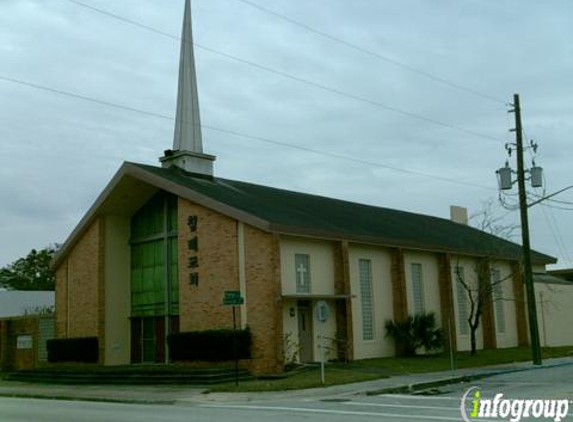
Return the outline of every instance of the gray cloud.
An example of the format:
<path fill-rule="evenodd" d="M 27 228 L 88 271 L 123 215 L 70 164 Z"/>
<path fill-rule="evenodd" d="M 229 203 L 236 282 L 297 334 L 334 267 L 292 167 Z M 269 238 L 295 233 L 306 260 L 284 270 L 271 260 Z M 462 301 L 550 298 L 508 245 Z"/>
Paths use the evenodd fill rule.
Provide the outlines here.
<path fill-rule="evenodd" d="M 197 43 L 391 106 L 494 137 L 497 142 L 450 130 L 330 93 L 196 49 L 202 120 L 205 124 L 490 187 L 490 190 L 457 185 L 269 144 L 204 129 L 206 151 L 218 155 L 217 174 L 221 176 L 445 217 L 450 204 L 466 205 L 474 211 L 484 199 L 497 195 L 494 170 L 506 160 L 503 143 L 512 139 L 506 107 L 440 84 L 330 41 L 234 0 L 193 0 L 194 38 Z M 515 0 L 499 2 L 439 0 L 377 1 L 320 0 L 311 2 L 276 0 L 263 2 L 266 7 L 391 58 L 510 102 L 513 92 L 521 92 L 526 133 L 541 143 L 538 163 L 545 168 L 549 190 L 572 184 L 570 165 L 571 106 L 573 63 L 573 28 L 569 21 L 573 7 L 567 0 L 548 3 Z M 124 160 L 153 163 L 172 142 L 173 122 L 39 91 L 0 81 L 0 218 L 0 266 L 37 247 L 64 239 Z M 0 1 L 0 74 L 169 116 L 174 116 L 179 45 L 176 41 L 78 7 L 64 0 Z M 82 0 L 88 3 L 175 35 L 179 35 L 184 1 L 156 2 L 148 0 Z M 573 255 L 571 211 L 547 210 L 532 209 L 533 246 L 558 257 L 564 265 Z M 558 247 L 549 225 L 563 237 L 566 248 Z M 572 192 L 560 198 L 573 201 Z M 514 212 L 507 221 L 517 221 Z"/>

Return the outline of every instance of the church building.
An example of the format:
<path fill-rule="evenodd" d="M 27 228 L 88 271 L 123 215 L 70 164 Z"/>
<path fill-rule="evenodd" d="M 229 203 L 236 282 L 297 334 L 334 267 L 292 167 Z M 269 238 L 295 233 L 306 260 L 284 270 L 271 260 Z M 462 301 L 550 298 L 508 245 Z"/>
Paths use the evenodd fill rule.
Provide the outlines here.
<path fill-rule="evenodd" d="M 387 319 L 402 319 L 414 313 L 433 312 L 456 350 L 469 350 L 469 297 L 458 279 L 461 275 L 467 284 L 475 284 L 478 261 L 488 259 L 492 277 L 509 279 L 492 292 L 505 300 L 493 300 L 485 309 L 477 336 L 479 348 L 511 347 L 528 344 L 520 246 L 468 226 L 466 221 L 449 220 L 215 177 L 213 156 L 203 152 L 192 38 L 190 4 L 186 1 L 182 38 L 176 120 L 173 147 L 160 158 L 161 167 L 125 162 L 67 239 L 53 264 L 56 271 L 56 330 L 58 338 L 98 337 L 99 363 L 107 366 L 169 361 L 167 334 L 233 327 L 231 308 L 222 303 L 225 291 L 240 291 L 243 301 L 236 313 L 240 327 L 249 327 L 253 337 L 251 368 L 254 374 L 281 372 L 285 363 L 318 361 L 319 357 L 319 323 L 314 315 L 317 302 L 326 301 L 331 313 L 324 325 L 327 359 L 360 359 L 394 355 L 395 343 L 385 336 L 384 324 Z M 541 270 L 556 259 L 534 251 L 533 264 Z"/>

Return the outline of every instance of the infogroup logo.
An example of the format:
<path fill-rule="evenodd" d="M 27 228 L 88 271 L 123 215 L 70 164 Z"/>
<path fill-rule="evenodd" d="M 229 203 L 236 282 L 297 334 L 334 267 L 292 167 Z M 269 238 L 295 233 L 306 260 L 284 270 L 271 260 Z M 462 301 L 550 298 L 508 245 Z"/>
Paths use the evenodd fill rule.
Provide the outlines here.
<path fill-rule="evenodd" d="M 499 393 L 495 394 L 493 399 L 486 399 L 481 396 L 481 390 L 477 387 L 471 387 L 466 391 L 462 397 L 460 408 L 462 419 L 467 422 L 479 421 L 480 418 L 500 418 L 514 422 L 519 422 L 524 418 L 551 419 L 555 422 L 560 422 L 568 415 L 569 407 L 572 400 L 564 399 L 504 399 L 504 393 Z"/>

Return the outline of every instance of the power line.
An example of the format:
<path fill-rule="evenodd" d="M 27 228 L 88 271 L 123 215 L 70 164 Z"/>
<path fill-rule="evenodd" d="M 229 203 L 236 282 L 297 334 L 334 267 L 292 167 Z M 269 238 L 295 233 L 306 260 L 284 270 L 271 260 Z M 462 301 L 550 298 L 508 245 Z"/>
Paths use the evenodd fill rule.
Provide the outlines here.
<path fill-rule="evenodd" d="M 559 206 L 555 205 L 551 205 L 546 203 L 540 203 L 540 205 L 541 205 L 548 208 L 553 209 L 564 210 L 569 211 L 573 211 L 573 208 Z"/>
<path fill-rule="evenodd" d="M 544 216 L 553 238 L 558 248 L 560 254 L 565 261 L 571 262 L 570 256 L 568 254 L 566 245 L 559 229 L 559 225 L 554 213 L 554 209 L 573 211 L 573 208 L 568 208 L 560 206 L 552 205 L 548 202 L 551 201 L 560 201 L 548 198 L 543 202 L 539 202 Z M 532 195 L 541 199 L 546 196 L 546 190 L 547 182 L 544 173 L 543 176 L 543 189 L 536 189 L 537 191 L 541 191 L 541 193 L 531 192 Z M 528 148 L 529 155 L 533 163 L 535 160 L 534 152 L 532 152 L 532 148 Z M 526 135 L 525 128 L 522 128 L 524 137 L 526 141 L 533 142 L 533 140 Z"/>
<path fill-rule="evenodd" d="M 290 80 L 308 85 L 321 90 L 371 105 L 408 117 L 467 134 L 492 141 L 501 142 L 498 138 L 469 129 L 441 121 L 415 113 L 384 104 L 375 100 L 341 90 L 269 67 L 225 52 L 194 42 L 193 45 L 198 48 L 213 54 L 271 73 L 281 76 Z M 119 20 L 124 22 L 176 40 L 182 40 L 179 37 L 149 26 L 99 8 L 97 8 L 76 0 L 63 0 L 71 3 Z"/>
<path fill-rule="evenodd" d="M 180 37 L 158 29 L 124 17 L 105 10 L 100 8 L 95 7 L 85 3 L 75 0 L 63 0 L 68 2 L 84 8 L 89 9 L 98 13 L 123 21 L 132 25 L 140 27 L 150 31 L 176 40 L 181 41 Z"/>
<path fill-rule="evenodd" d="M 543 199 L 545 203 L 545 201 L 557 204 L 568 205 L 573 205 L 573 202 L 567 201 L 558 200 L 551 198 L 545 198 L 545 191 L 543 195 L 532 193 L 532 195 L 539 199 Z"/>
<path fill-rule="evenodd" d="M 498 189 L 487 186 L 444 177 L 417 171 L 351 157 L 341 154 L 334 153 L 311 148 L 300 145 L 288 143 L 271 138 L 258 136 L 206 124 L 200 125 L 206 129 L 228 134 L 239 137 L 256 140 L 271 144 L 304 151 L 339 159 L 409 174 L 433 179 L 445 182 L 489 190 L 496 190 Z M 6 76 L 0 75 L 0 80 L 43 91 L 68 97 L 73 99 L 85 101 L 119 109 L 166 120 L 175 121 L 174 117 L 129 106 L 80 94 L 46 86 Z"/>
<path fill-rule="evenodd" d="M 315 28 L 287 16 L 248 0 L 235 0 L 243 3 L 288 22 L 294 25 L 333 41 L 344 45 L 347 47 L 374 57 L 378 59 L 409 71 L 423 76 L 432 80 L 483 98 L 490 101 L 507 105 L 507 101 L 495 97 L 481 92 L 463 85 L 427 72 L 401 62 L 376 52 Z"/>
<path fill-rule="evenodd" d="M 310 148 L 300 145 L 296 145 L 264 137 L 249 135 L 232 130 L 223 129 L 203 124 L 201 126 L 205 128 L 241 137 L 244 137 L 282 146 L 287 147 L 331 157 L 334 158 L 341 159 L 371 166 L 383 168 L 408 174 L 432 178 L 437 180 L 490 190 L 496 190 L 496 189 L 488 186 L 447 178 L 413 170 L 396 167 L 371 161 L 350 157 L 340 154 Z"/>

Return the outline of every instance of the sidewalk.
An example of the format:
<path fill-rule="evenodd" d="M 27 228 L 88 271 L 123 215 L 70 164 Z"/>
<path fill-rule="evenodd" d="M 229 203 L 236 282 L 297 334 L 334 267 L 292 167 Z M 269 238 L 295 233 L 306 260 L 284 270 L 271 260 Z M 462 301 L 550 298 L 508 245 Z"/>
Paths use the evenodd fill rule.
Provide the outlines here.
<path fill-rule="evenodd" d="M 367 394 L 407 393 L 465 381 L 470 381 L 504 373 L 566 365 L 573 365 L 573 358 L 547 359 L 540 368 L 528 362 L 524 362 L 477 368 L 398 376 L 370 381 L 319 388 L 273 392 L 219 393 L 208 393 L 208 388 L 200 388 L 185 386 L 123 386 L 112 385 L 82 386 L 28 383 L 5 381 L 0 381 L 0 396 L 68 400 L 77 400 L 145 404 L 185 404 L 215 402 L 235 403 L 271 400 L 290 400 L 300 398 L 320 398 Z"/>
<path fill-rule="evenodd" d="M 179 399 L 178 402 L 245 402 L 271 400 L 288 400 L 300 398 L 330 398 L 357 395 L 368 395 L 402 393 L 409 393 L 434 388 L 445 385 L 476 380 L 500 374 L 529 370 L 533 370 L 565 365 L 573 365 L 573 358 L 568 357 L 545 360 L 542 366 L 535 366 L 530 362 L 522 362 L 477 368 L 473 368 L 417 374 L 398 376 L 369 381 L 319 388 L 273 392 L 213 393 Z"/>

